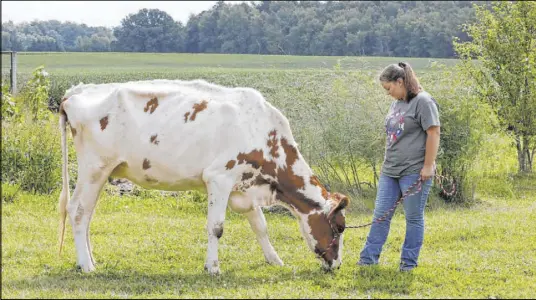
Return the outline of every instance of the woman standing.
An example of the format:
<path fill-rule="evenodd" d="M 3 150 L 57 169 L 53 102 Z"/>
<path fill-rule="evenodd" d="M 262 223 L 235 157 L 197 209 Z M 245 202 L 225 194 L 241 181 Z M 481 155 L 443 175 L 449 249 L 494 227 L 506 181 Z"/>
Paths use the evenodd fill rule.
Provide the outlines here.
<path fill-rule="evenodd" d="M 403 62 L 387 66 L 380 75 L 381 84 L 388 94 L 396 100 L 391 105 L 385 123 L 387 137 L 385 155 L 380 177 L 374 212 L 374 219 L 381 217 L 388 211 L 408 188 L 420 179 L 422 186 L 421 191 L 407 197 L 403 202 L 406 220 L 406 233 L 401 255 L 399 271 L 409 271 L 416 267 L 420 250 L 423 243 L 424 229 L 424 210 L 435 171 L 435 161 L 439 145 L 440 135 L 440 124 L 437 103 L 427 92 L 423 91 L 410 65 Z M 384 244 L 388 235 L 393 211 L 381 222 L 372 224 L 364 247 L 360 254 L 358 265 L 368 265 L 377 264 Z M 409 194 L 414 193 L 414 188 Z"/>

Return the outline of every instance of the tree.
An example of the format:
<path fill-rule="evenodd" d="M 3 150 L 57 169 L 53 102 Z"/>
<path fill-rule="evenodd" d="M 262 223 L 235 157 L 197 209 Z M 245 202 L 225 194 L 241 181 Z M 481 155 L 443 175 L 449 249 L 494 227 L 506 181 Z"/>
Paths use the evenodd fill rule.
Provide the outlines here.
<path fill-rule="evenodd" d="M 141 9 L 138 13 L 129 15 L 121 21 L 121 26 L 114 29 L 114 34 L 117 39 L 117 46 L 119 50 L 130 52 L 182 52 L 185 48 L 185 41 L 182 31 L 183 29 L 181 24 L 174 21 L 172 17 L 165 12 L 157 9 Z"/>
<path fill-rule="evenodd" d="M 471 76 L 475 81 L 475 87 L 480 98 L 490 103 L 496 112 L 502 127 L 512 133 L 516 145 L 518 157 L 519 173 L 532 172 L 532 167 L 536 145 L 536 71 L 535 67 L 536 57 L 536 2 L 514 2 L 506 1 L 492 4 L 490 10 L 485 6 L 474 5 L 478 21 L 472 24 L 466 25 L 464 30 L 473 40 L 469 42 L 454 42 L 455 49 L 462 61 L 462 70 Z"/>

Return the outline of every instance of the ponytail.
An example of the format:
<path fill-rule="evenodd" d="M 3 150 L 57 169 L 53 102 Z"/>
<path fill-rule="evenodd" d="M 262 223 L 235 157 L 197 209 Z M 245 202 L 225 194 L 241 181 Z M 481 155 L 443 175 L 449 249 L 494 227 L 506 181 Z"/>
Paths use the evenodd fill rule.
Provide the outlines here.
<path fill-rule="evenodd" d="M 407 91 L 407 96 L 406 100 L 409 101 L 417 95 L 422 89 L 418 80 L 413 70 L 409 64 L 407 63 L 401 62 L 398 64 L 404 71 L 404 76 L 403 78 L 405 87 Z"/>
<path fill-rule="evenodd" d="M 400 62 L 397 64 L 392 64 L 386 67 L 383 71 L 380 76 L 380 81 L 385 82 L 391 82 L 396 81 L 400 78 L 403 78 L 405 88 L 407 92 L 406 99 L 408 102 L 417 95 L 422 89 L 418 80 L 413 70 L 409 64 L 410 63 Z"/>

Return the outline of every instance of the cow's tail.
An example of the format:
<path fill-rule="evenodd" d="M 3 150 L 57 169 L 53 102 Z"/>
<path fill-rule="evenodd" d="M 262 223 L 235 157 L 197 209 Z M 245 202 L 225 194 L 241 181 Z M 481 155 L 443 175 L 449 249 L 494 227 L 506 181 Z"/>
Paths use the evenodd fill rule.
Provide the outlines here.
<path fill-rule="evenodd" d="M 63 102 L 60 106 L 60 114 L 59 121 L 61 136 L 62 158 L 63 156 L 62 171 L 62 180 L 63 178 L 62 190 L 59 199 L 60 225 L 59 242 L 60 242 L 59 249 L 59 255 L 61 255 L 62 249 L 65 230 L 65 225 L 67 213 L 66 207 L 68 202 L 70 198 L 69 185 L 68 162 L 68 158 L 67 143 L 66 139 L 67 134 L 66 130 L 67 116 L 63 108 Z"/>

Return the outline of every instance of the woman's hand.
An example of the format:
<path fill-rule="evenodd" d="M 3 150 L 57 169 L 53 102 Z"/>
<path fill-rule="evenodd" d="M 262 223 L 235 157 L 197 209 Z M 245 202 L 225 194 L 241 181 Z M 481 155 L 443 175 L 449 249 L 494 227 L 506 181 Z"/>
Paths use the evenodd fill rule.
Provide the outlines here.
<path fill-rule="evenodd" d="M 425 181 L 431 178 L 435 175 L 435 171 L 433 166 L 427 166 L 425 165 L 422 169 L 420 173 L 421 179 L 423 181 Z"/>
<path fill-rule="evenodd" d="M 420 172 L 421 180 L 425 181 L 433 177 L 435 172 L 435 161 L 439 145 L 440 135 L 440 126 L 430 126 L 426 131 L 427 135 L 425 155 L 424 166 Z"/>

